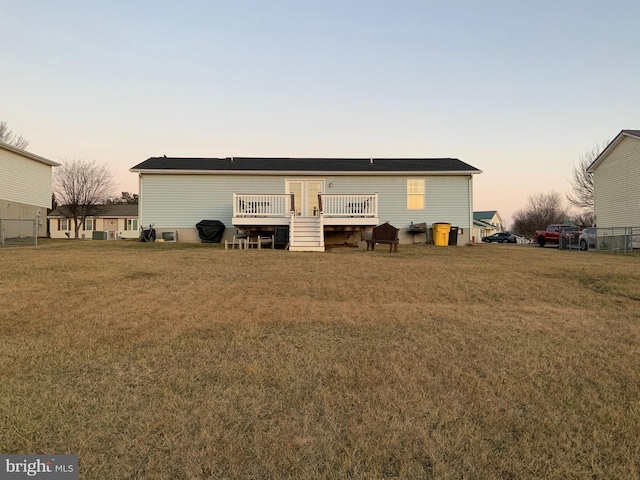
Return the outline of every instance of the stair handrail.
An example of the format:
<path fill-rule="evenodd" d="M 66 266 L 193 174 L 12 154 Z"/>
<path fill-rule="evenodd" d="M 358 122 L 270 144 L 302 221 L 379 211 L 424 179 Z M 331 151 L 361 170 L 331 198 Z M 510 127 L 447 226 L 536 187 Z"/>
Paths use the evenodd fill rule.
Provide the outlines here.
<path fill-rule="evenodd" d="M 318 217 L 319 215 L 319 231 L 320 237 L 319 235 L 320 245 L 322 247 L 324 247 L 324 211 L 322 199 L 322 194 L 318 194 L 319 210 Z"/>
<path fill-rule="evenodd" d="M 289 242 L 290 246 L 293 245 L 294 234 L 295 226 L 295 211 L 293 208 L 290 213 L 289 237 Z"/>

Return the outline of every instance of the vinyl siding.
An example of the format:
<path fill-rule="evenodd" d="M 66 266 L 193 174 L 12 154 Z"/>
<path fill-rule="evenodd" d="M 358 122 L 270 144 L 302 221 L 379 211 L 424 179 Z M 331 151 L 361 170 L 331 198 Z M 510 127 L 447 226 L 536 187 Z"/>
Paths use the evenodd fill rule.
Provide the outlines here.
<path fill-rule="evenodd" d="M 193 228 L 202 219 L 222 221 L 227 227 L 232 227 L 232 196 L 234 191 L 238 193 L 254 193 L 275 194 L 284 193 L 284 179 L 280 177 L 235 175 L 151 175 L 145 174 L 141 176 L 140 189 L 139 212 L 141 225 L 145 227 L 152 224 L 157 228 Z"/>
<path fill-rule="evenodd" d="M 41 237 L 46 236 L 47 232 L 46 208 L 17 202 L 15 200 L 11 200 L 0 198 L 0 218 L 7 219 L 36 220 L 37 228 L 37 235 Z M 25 227 L 23 226 L 19 228 L 28 230 L 32 227 Z M 10 221 L 9 223 L 5 224 L 5 229 L 9 228 Z M 10 234 L 6 232 L 5 233 L 8 237 Z M 13 225 L 23 225 L 14 223 Z"/>
<path fill-rule="evenodd" d="M 364 177 L 353 176 L 343 177 L 326 177 L 326 185 L 333 183 L 333 188 L 327 188 L 325 193 L 338 194 L 358 194 L 379 193 L 379 217 L 381 222 L 387 221 L 393 225 L 402 228 L 408 227 L 411 222 L 416 223 L 425 222 L 430 225 L 435 222 L 447 222 L 460 227 L 469 227 L 471 203 L 469 197 L 469 176 L 415 176 Z M 425 210 L 407 210 L 407 180 L 409 179 L 425 179 Z"/>
<path fill-rule="evenodd" d="M 379 217 L 382 222 L 387 221 L 400 228 L 407 228 L 411 222 L 420 223 L 448 222 L 463 228 L 469 228 L 472 209 L 470 194 L 469 176 L 368 176 L 306 176 L 196 175 L 142 174 L 140 184 L 140 220 L 143 227 L 153 224 L 155 228 L 195 228 L 195 224 L 204 219 L 221 221 L 228 227 L 232 226 L 232 193 L 280 194 L 285 192 L 285 179 L 321 179 L 325 181 L 325 194 L 379 194 Z M 407 210 L 407 178 L 425 178 L 425 210 Z"/>
<path fill-rule="evenodd" d="M 602 228 L 628 226 L 640 226 L 640 140 L 633 138 L 625 137 L 594 171 L 594 197 L 596 213 L 597 226 Z"/>
<path fill-rule="evenodd" d="M 37 161 L 0 148 L 0 198 L 8 202 L 17 202 L 44 208 L 51 208 L 52 182 L 52 166 Z"/>

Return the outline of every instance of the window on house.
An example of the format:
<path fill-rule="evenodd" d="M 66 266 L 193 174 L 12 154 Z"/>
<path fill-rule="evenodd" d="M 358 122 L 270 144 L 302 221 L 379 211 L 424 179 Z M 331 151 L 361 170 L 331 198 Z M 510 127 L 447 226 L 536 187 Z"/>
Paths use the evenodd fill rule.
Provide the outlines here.
<path fill-rule="evenodd" d="M 94 221 L 92 218 L 89 218 L 85 219 L 85 231 L 91 231 L 94 229 L 93 225 Z"/>
<path fill-rule="evenodd" d="M 125 226 L 125 230 L 133 230 L 137 231 L 138 229 L 138 219 L 127 219 Z"/>
<path fill-rule="evenodd" d="M 67 218 L 63 218 L 59 220 L 59 230 L 61 231 L 65 231 L 69 230 L 68 226 L 69 226 L 68 220 Z"/>
<path fill-rule="evenodd" d="M 425 208 L 425 179 L 407 179 L 407 210 L 421 210 Z"/>

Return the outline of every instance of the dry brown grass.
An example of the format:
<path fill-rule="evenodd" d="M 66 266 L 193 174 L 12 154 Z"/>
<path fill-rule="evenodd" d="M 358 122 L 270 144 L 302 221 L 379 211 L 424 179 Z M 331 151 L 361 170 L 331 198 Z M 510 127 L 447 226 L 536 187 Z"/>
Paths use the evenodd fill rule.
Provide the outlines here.
<path fill-rule="evenodd" d="M 638 478 L 640 474 L 640 342 L 640 258 L 502 245 L 448 248 L 404 244 L 396 254 L 337 249 L 319 255 L 279 251 L 226 251 L 210 245 L 53 241 L 34 247 L 0 248 L 0 430 L 0 453 L 78 453 L 82 479 L 329 478 Z"/>

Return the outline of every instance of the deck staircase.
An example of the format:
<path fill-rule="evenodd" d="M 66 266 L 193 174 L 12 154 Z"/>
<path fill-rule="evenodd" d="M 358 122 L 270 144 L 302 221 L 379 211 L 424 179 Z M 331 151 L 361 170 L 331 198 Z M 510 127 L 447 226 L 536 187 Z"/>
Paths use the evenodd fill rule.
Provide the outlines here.
<path fill-rule="evenodd" d="M 324 252 L 325 250 L 323 226 L 322 228 L 321 217 L 317 216 L 309 217 L 300 217 L 292 216 L 290 228 L 290 242 L 289 251 L 317 251 Z"/>

